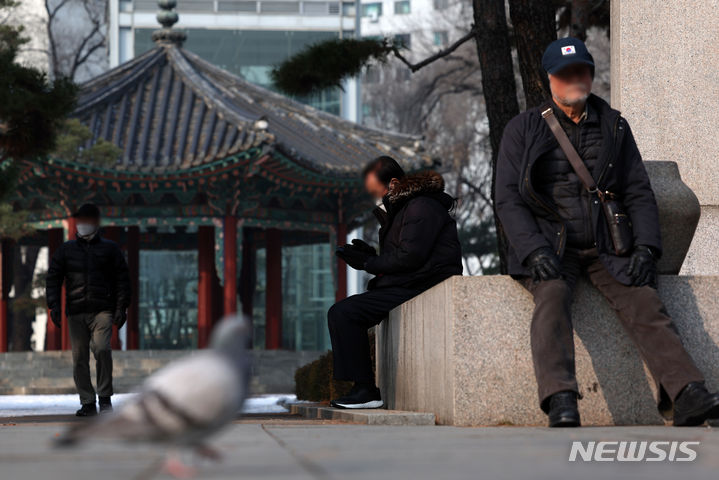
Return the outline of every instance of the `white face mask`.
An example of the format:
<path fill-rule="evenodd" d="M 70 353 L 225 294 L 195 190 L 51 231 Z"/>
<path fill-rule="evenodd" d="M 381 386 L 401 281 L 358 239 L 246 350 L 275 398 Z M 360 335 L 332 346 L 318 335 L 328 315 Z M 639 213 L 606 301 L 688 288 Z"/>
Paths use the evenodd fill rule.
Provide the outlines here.
<path fill-rule="evenodd" d="M 92 224 L 82 223 L 78 223 L 77 225 L 77 229 L 79 236 L 84 237 L 90 236 L 96 232 L 97 228 L 96 226 Z"/>

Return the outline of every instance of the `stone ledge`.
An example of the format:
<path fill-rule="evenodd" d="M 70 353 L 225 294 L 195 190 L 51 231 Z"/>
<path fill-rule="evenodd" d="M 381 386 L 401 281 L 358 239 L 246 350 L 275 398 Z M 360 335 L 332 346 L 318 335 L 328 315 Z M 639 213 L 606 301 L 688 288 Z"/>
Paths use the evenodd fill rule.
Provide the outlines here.
<path fill-rule="evenodd" d="M 389 318 L 377 330 L 378 382 L 388 408 L 435 413 L 438 424 L 465 425 L 546 425 L 546 418 L 537 405 L 537 390 L 530 353 L 529 328 L 533 305 L 529 292 L 507 276 L 459 277 L 449 279 L 392 311 Z M 634 345 L 629 340 L 606 301 L 587 281 L 578 284 L 573 311 L 575 334 L 577 378 L 584 398 L 579 404 L 584 425 L 663 424 L 654 401 L 654 383 L 648 375 Z M 686 347 L 706 377 L 709 388 L 717 390 L 719 383 L 719 277 L 660 276 L 659 292 L 675 322 Z"/>
<path fill-rule="evenodd" d="M 435 425 L 435 415 L 430 413 L 412 412 L 392 410 L 376 409 L 371 409 L 351 410 L 334 408 L 319 404 L 288 404 L 290 413 L 300 415 L 306 418 L 328 420 L 334 420 L 351 423 L 371 425 L 414 426 L 418 426 Z"/>

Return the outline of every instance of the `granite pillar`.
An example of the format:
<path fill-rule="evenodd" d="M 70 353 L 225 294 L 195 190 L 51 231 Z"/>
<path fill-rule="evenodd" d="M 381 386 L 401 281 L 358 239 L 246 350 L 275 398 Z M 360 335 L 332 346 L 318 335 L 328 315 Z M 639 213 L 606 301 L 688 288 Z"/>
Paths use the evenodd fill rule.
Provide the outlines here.
<path fill-rule="evenodd" d="M 716 126 L 719 122 L 719 88 L 719 60 L 716 43 L 719 33 L 716 2 L 658 2 L 654 0 L 611 0 L 611 26 L 612 104 L 627 118 L 645 160 L 669 160 L 677 162 L 683 180 L 696 194 L 701 205 L 701 219 L 682 269 L 682 274 L 705 275 L 719 274 L 719 199 L 719 144 L 716 140 Z"/>

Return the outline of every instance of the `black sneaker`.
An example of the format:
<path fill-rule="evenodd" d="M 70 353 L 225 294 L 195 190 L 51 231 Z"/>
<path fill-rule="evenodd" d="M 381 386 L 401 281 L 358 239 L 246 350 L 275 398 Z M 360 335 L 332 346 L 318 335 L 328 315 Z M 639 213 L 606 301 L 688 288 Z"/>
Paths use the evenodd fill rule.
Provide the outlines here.
<path fill-rule="evenodd" d="M 338 399 L 330 401 L 330 405 L 337 408 L 348 409 L 375 409 L 383 407 L 384 404 L 381 398 L 380 390 L 376 387 L 359 386 L 355 385 L 352 389 L 349 394 Z"/>
<path fill-rule="evenodd" d="M 99 397 L 99 412 L 100 414 L 111 413 L 113 410 L 113 408 L 110 397 Z"/>
<path fill-rule="evenodd" d="M 581 425 L 579 412 L 577 405 L 577 394 L 572 391 L 562 391 L 552 395 L 549 400 L 549 410 L 548 414 L 549 420 L 549 428 L 578 427 Z"/>
<path fill-rule="evenodd" d="M 81 408 L 76 411 L 76 416 L 81 417 L 91 417 L 97 415 L 97 411 L 95 403 L 90 404 L 82 404 Z"/>
<path fill-rule="evenodd" d="M 674 405 L 674 426 L 695 426 L 703 424 L 706 420 L 719 418 L 719 394 L 708 392 L 704 384 L 699 382 L 691 382 L 683 389 L 675 400 Z"/>

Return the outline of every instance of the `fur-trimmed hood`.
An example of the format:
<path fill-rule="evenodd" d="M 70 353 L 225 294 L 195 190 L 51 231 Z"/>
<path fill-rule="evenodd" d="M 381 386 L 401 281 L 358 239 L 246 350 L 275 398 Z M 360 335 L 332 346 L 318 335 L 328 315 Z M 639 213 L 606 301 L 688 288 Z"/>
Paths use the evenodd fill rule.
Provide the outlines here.
<path fill-rule="evenodd" d="M 444 192 L 445 183 L 443 177 L 438 173 L 432 170 L 420 172 L 406 176 L 393 186 L 391 188 L 385 199 L 391 204 L 396 205 L 405 202 L 412 198 L 422 195 L 432 195 Z"/>

